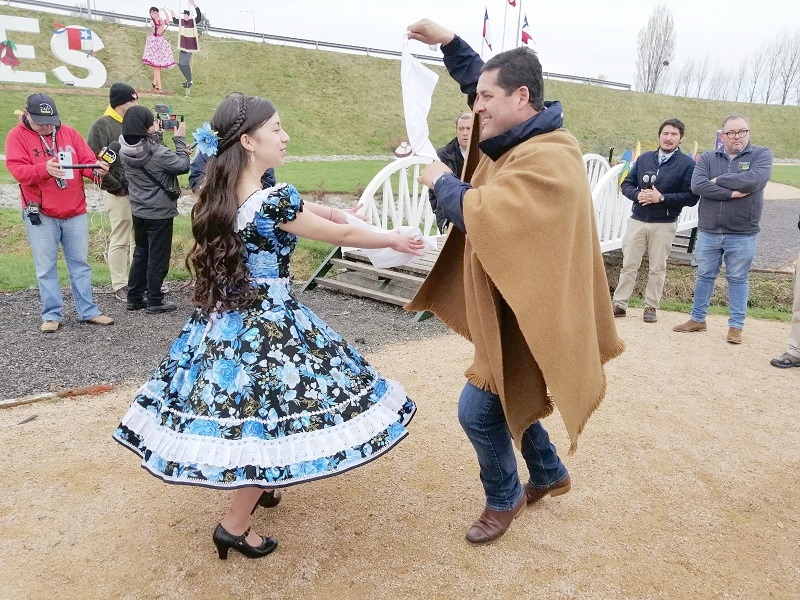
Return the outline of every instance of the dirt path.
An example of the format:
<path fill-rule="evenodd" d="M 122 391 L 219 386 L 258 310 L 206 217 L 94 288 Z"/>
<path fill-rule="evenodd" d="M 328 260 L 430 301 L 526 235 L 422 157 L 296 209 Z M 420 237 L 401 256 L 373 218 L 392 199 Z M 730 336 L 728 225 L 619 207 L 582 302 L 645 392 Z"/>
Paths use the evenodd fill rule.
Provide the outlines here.
<path fill-rule="evenodd" d="M 229 494 L 197 488 L 165 485 L 140 470 L 134 456 L 113 442 L 109 436 L 130 402 L 133 389 L 0 411 L 0 476 L 4 483 L 0 498 L 0 598 L 334 598 L 338 599 L 427 598 L 790 598 L 800 589 L 800 369 L 777 370 L 767 362 L 785 349 L 788 324 L 748 319 L 741 347 L 725 344 L 726 319 L 712 316 L 706 334 L 674 334 L 670 328 L 687 316 L 664 312 L 658 325 L 644 325 L 636 309 L 617 323 L 629 350 L 609 365 L 609 396 L 587 426 L 575 455 L 564 457 L 573 479 L 573 492 L 524 512 L 502 540 L 486 548 L 470 548 L 462 538 L 481 508 L 483 499 L 473 452 L 457 423 L 455 406 L 471 346 L 454 335 L 391 346 L 369 358 L 387 375 L 401 380 L 420 406 L 408 439 L 389 455 L 347 475 L 288 489 L 279 508 L 257 512 L 255 527 L 280 539 L 276 554 L 256 562 L 234 554 L 226 563 L 215 558 L 211 530 L 224 511 Z M 563 425 L 556 414 L 545 423 L 559 449 L 568 447 Z"/>

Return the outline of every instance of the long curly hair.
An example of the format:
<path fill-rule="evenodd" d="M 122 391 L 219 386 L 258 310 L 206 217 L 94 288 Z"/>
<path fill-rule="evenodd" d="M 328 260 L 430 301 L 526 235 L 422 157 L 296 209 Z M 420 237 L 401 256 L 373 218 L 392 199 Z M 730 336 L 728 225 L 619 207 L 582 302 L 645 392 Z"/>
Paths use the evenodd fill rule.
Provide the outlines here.
<path fill-rule="evenodd" d="M 241 136 L 259 128 L 275 114 L 276 108 L 268 99 L 237 94 L 228 97 L 218 106 L 211 121 L 211 127 L 219 135 L 218 152 L 207 163 L 202 187 L 191 214 L 194 244 L 186 259 L 186 267 L 195 278 L 193 304 L 206 312 L 245 308 L 255 300 L 256 290 L 252 284 L 244 259 L 244 245 L 236 230 L 237 202 L 237 183 L 243 171 L 249 167 L 248 155 L 240 142 Z"/>

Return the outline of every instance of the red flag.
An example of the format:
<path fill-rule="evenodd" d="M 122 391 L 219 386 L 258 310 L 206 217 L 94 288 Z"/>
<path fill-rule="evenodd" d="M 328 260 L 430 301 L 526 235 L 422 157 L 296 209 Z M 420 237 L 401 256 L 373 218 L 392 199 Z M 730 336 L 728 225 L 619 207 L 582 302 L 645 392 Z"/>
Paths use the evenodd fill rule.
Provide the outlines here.
<path fill-rule="evenodd" d="M 532 37 L 528 31 L 529 24 L 528 26 L 527 16 L 525 15 L 521 31 L 521 39 L 522 43 L 527 44 L 532 41 Z"/>
<path fill-rule="evenodd" d="M 488 9 L 485 8 L 485 12 L 483 28 L 483 37 L 486 43 L 490 50 L 492 50 L 491 37 L 489 25 Z"/>

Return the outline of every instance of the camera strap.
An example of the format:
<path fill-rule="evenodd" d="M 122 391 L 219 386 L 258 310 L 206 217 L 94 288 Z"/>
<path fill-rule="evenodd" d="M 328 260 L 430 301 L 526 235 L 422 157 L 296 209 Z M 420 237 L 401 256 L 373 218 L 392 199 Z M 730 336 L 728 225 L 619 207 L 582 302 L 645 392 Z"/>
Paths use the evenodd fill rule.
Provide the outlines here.
<path fill-rule="evenodd" d="M 52 157 L 56 157 L 56 131 L 54 127 L 51 137 L 52 146 L 49 144 L 41 133 L 38 134 L 41 141 L 42 146 L 45 151 L 45 154 Z"/>
<path fill-rule="evenodd" d="M 143 167 L 138 168 L 144 173 L 146 177 L 163 191 L 169 196 L 170 195 L 170 191 L 151 174 Z"/>

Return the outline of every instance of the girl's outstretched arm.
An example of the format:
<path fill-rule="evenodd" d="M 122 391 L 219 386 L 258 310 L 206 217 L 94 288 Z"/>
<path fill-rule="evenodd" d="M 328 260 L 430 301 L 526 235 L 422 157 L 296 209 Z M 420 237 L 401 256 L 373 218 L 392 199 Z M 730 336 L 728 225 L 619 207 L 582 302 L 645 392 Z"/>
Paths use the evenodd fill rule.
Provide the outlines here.
<path fill-rule="evenodd" d="M 334 223 L 316 215 L 311 211 L 305 210 L 297 213 L 296 219 L 279 225 L 280 230 L 310 239 L 324 242 L 337 246 L 347 246 L 367 249 L 390 248 L 396 251 L 421 256 L 423 252 L 424 243 L 422 239 L 391 232 L 383 233 L 374 231 L 354 225 Z"/>

